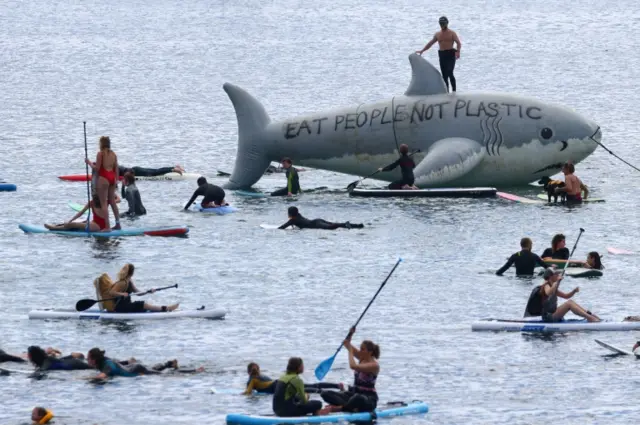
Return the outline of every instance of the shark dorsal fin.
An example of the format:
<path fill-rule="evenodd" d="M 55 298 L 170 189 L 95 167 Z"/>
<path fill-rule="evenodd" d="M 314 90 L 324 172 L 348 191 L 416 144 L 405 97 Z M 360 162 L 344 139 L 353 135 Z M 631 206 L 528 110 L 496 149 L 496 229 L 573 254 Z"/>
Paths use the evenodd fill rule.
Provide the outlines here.
<path fill-rule="evenodd" d="M 447 90 L 442 76 L 434 66 L 417 53 L 413 53 L 409 57 L 412 70 L 412 78 L 408 88 L 404 94 L 407 96 L 421 96 L 441 94 L 446 94 Z"/>

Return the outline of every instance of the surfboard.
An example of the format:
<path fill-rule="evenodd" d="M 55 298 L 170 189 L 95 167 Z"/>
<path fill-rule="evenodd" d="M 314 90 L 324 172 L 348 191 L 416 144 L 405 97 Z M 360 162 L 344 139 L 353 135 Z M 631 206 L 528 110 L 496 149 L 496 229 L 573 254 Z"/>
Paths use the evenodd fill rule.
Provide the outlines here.
<path fill-rule="evenodd" d="M 272 224 L 268 224 L 262 223 L 264 224 L 260 224 L 260 227 L 264 229 L 271 230 L 279 230 L 279 228 L 281 225 Z M 282 230 L 294 230 L 295 228 L 291 226 L 290 226 L 285 229 Z"/>
<path fill-rule="evenodd" d="M 227 205 L 228 206 L 224 206 L 213 208 L 203 208 L 199 206 L 194 207 L 194 211 L 195 210 L 202 213 L 210 213 L 212 214 L 223 215 L 238 211 L 237 210 L 237 208 Z"/>
<path fill-rule="evenodd" d="M 588 198 L 583 200 L 584 203 L 596 203 L 605 202 L 605 199 L 599 198 Z M 548 197 L 547 193 L 537 194 L 537 198 L 544 200 L 548 202 Z M 558 198 L 558 202 L 556 203 L 560 204 L 560 198 Z M 553 203 L 553 197 L 551 203 Z"/>
<path fill-rule="evenodd" d="M 25 224 L 19 224 L 19 228 L 26 233 L 46 233 L 66 236 L 81 237 L 103 237 L 140 236 L 144 235 L 149 236 L 181 236 L 186 235 L 190 229 L 186 226 L 164 227 L 136 228 L 127 228 L 119 230 L 114 230 L 107 232 L 88 232 L 81 230 L 49 230 L 44 227 Z"/>
<path fill-rule="evenodd" d="M 212 387 L 210 390 L 212 394 L 238 395 L 243 395 L 244 390 L 236 388 L 235 389 L 231 388 L 222 388 Z M 270 395 L 272 394 L 266 393 L 261 393 L 254 390 L 253 390 L 251 394 L 251 395 L 255 396 L 260 395 Z"/>
<path fill-rule="evenodd" d="M 576 278 L 584 278 L 599 277 L 603 276 L 603 272 L 601 270 L 597 270 L 588 268 L 578 267 L 570 267 L 565 270 L 565 276 Z M 538 275 L 543 275 L 544 271 L 542 270 Z"/>
<path fill-rule="evenodd" d="M 622 249 L 620 249 L 612 247 L 608 247 L 607 249 L 608 253 L 615 255 L 631 255 L 635 254 L 635 252 Z"/>
<path fill-rule="evenodd" d="M 195 173 L 184 173 L 181 175 L 178 173 L 173 172 L 157 176 L 136 176 L 136 180 L 151 181 L 169 181 L 192 180 L 196 180 L 203 175 Z M 79 174 L 77 175 L 72 175 L 58 176 L 59 179 L 64 181 L 81 182 L 85 182 L 90 178 L 85 174 Z M 123 176 L 120 176 L 120 180 L 123 180 Z"/>
<path fill-rule="evenodd" d="M 0 191 L 5 191 L 9 192 L 18 190 L 17 189 L 17 186 L 14 184 L 4 183 L 0 183 Z"/>
<path fill-rule="evenodd" d="M 525 204 L 542 204 L 544 203 L 536 199 L 533 199 L 521 197 L 516 195 L 503 192 L 497 192 L 496 195 L 501 198 L 507 200 Z"/>
<path fill-rule="evenodd" d="M 637 357 L 640 357 L 640 354 L 635 353 L 621 349 L 597 339 L 594 339 L 595 342 L 601 346 L 607 349 L 616 354 L 623 355 L 629 355 Z"/>

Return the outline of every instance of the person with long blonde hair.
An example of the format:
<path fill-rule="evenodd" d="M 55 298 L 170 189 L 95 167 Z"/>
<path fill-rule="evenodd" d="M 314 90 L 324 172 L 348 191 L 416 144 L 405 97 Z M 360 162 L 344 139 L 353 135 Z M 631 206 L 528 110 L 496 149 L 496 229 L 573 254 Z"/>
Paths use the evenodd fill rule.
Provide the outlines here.
<path fill-rule="evenodd" d="M 138 293 L 140 292 L 133 282 L 132 278 L 135 268 L 133 264 L 127 263 L 117 274 L 117 280 L 110 289 L 109 297 L 118 298 L 115 302 L 115 312 L 122 313 L 141 313 L 146 311 L 159 312 L 172 312 L 178 308 L 180 304 L 175 304 L 167 306 L 158 306 L 142 301 L 131 302 L 130 293 Z M 154 288 L 149 292 L 154 293 Z"/>
<path fill-rule="evenodd" d="M 110 227 L 108 209 L 110 205 L 114 214 L 116 223 L 112 230 L 117 230 L 121 229 L 119 218 L 120 217 L 116 199 L 117 184 L 119 180 L 119 171 L 117 155 L 111 148 L 110 138 L 107 136 L 101 136 L 99 140 L 99 151 L 97 155 L 95 163 L 87 159 L 85 162 L 97 172 L 98 176 L 95 185 L 106 220 L 107 227 Z"/>

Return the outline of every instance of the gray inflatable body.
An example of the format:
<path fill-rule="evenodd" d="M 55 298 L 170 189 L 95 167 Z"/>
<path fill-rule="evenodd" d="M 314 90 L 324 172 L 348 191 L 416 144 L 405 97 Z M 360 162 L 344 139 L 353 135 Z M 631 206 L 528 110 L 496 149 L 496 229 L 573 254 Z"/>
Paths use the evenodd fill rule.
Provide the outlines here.
<path fill-rule="evenodd" d="M 412 80 L 405 94 L 381 102 L 334 110 L 273 123 L 261 104 L 244 90 L 226 82 L 223 87 L 235 107 L 238 123 L 238 149 L 235 167 L 225 187 L 231 189 L 248 188 L 259 180 L 270 163 L 286 156 L 291 157 L 295 164 L 360 176 L 369 175 L 378 168 L 390 164 L 398 158 L 398 146 L 405 142 L 412 150 L 421 149 L 420 153 L 414 154 L 416 186 L 424 188 L 433 187 L 513 186 L 526 184 L 542 177 L 557 173 L 565 161 L 580 162 L 594 151 L 602 136 L 598 125 L 567 108 L 516 95 L 484 92 L 460 93 L 449 94 L 439 72 L 421 56 L 413 54 L 409 56 L 412 69 Z M 392 181 L 400 178 L 400 169 L 375 175 L 379 180 Z"/>

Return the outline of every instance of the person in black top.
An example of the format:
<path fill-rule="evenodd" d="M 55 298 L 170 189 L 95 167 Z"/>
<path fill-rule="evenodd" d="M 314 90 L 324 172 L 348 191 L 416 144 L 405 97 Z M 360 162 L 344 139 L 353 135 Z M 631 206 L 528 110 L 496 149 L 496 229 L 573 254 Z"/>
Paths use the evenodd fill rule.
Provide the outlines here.
<path fill-rule="evenodd" d="M 279 189 L 271 193 L 271 196 L 291 196 L 300 193 L 301 191 L 299 180 L 298 172 L 296 168 L 292 166 L 292 160 L 289 158 L 284 158 L 282 161 L 282 167 L 286 170 L 285 173 L 287 180 L 287 187 Z"/>
<path fill-rule="evenodd" d="M 135 183 L 135 175 L 131 172 L 126 172 L 124 175 L 124 180 L 122 188 L 122 197 L 127 200 L 129 208 L 127 212 L 121 213 L 120 217 L 133 217 L 147 214 L 146 209 L 142 203 L 140 193 Z"/>
<path fill-rule="evenodd" d="M 208 183 L 205 177 L 200 177 L 197 181 L 198 186 L 199 186 L 193 194 L 191 198 L 184 208 L 184 211 L 188 209 L 198 196 L 203 196 L 204 198 L 201 203 L 202 208 L 213 208 L 228 205 L 225 201 L 225 192 L 221 187 Z"/>
<path fill-rule="evenodd" d="M 496 275 L 501 275 L 515 263 L 516 275 L 534 275 L 534 268 L 538 265 L 545 268 L 545 269 L 549 267 L 539 256 L 531 252 L 532 247 L 532 243 L 531 239 L 526 237 L 521 239 L 520 244 L 522 250 L 512 255 L 509 259 L 500 269 L 496 271 Z"/>
<path fill-rule="evenodd" d="M 348 222 L 344 223 L 334 223 L 321 219 L 310 220 L 302 216 L 299 212 L 297 207 L 288 207 L 288 215 L 289 219 L 286 223 L 279 227 L 279 229 L 285 229 L 290 226 L 295 226 L 301 229 L 307 228 L 310 229 L 317 229 L 334 230 L 340 228 L 344 228 L 348 229 L 355 228 L 363 228 L 364 224 L 352 224 Z"/>
<path fill-rule="evenodd" d="M 380 171 L 390 171 L 394 169 L 398 166 L 400 166 L 402 175 L 402 179 L 393 182 L 387 187 L 392 190 L 407 189 L 417 189 L 414 185 L 415 180 L 413 170 L 415 168 L 415 164 L 411 157 L 408 155 L 409 149 L 408 145 L 402 143 L 399 147 L 399 151 L 401 156 L 397 161 L 385 167 L 377 169 Z"/>
<path fill-rule="evenodd" d="M 566 242 L 564 234 L 556 234 L 553 238 L 551 247 L 546 249 L 541 256 L 541 258 L 548 258 L 564 260 L 569 260 L 570 252 L 568 248 L 566 248 Z"/>

